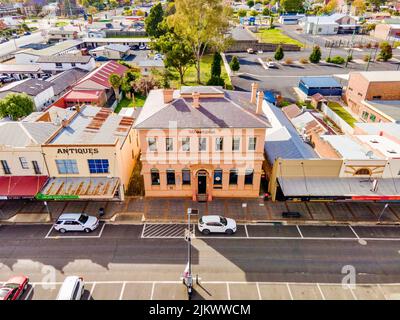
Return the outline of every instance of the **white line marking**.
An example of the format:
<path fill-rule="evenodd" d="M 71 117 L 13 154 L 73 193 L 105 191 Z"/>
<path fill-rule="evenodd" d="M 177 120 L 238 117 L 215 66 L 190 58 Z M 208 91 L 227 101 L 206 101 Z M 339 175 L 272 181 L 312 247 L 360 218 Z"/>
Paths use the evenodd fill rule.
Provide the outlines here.
<path fill-rule="evenodd" d="M 93 239 L 100 238 L 102 234 L 105 227 L 106 223 L 104 223 L 101 228 L 100 231 L 99 235 L 93 236 L 87 235 L 83 236 L 68 236 L 60 234 L 61 235 L 55 236 L 46 236 L 46 239 L 84 239 L 89 238 Z M 80 231 L 76 231 L 74 232 L 78 232 Z M 84 232 L 83 230 L 82 232 Z"/>
<path fill-rule="evenodd" d="M 352 295 L 354 300 L 358 300 L 358 298 L 352 288 L 352 287 L 349 286 L 348 289 Z"/>
<path fill-rule="evenodd" d="M 48 233 L 46 234 L 45 239 L 49 238 L 49 236 L 51 233 L 54 227 L 54 225 L 52 225 Z"/>
<path fill-rule="evenodd" d="M 126 283 L 124 280 L 121 290 L 121 292 L 119 298 L 119 300 L 122 300 L 124 294 Z"/>
<path fill-rule="evenodd" d="M 262 300 L 261 294 L 259 286 L 259 284 L 260 283 L 256 282 L 256 286 L 258 295 L 259 296 L 259 300 Z"/>
<path fill-rule="evenodd" d="M 317 284 L 316 284 L 319 291 L 323 300 L 327 300 L 326 299 L 318 282 Z"/>
<path fill-rule="evenodd" d="M 106 223 L 104 223 L 102 227 L 98 236 L 98 238 L 100 238 L 106 225 Z"/>
<path fill-rule="evenodd" d="M 31 285 L 28 291 L 25 296 L 24 300 L 26 300 L 30 297 L 30 293 L 31 294 L 33 289 L 34 289 L 35 286 L 36 285 L 31 283 Z"/>
<path fill-rule="evenodd" d="M 296 227 L 301 237 L 301 238 L 305 238 L 304 237 L 298 225 L 296 225 Z"/>
<path fill-rule="evenodd" d="M 286 283 L 287 288 L 290 296 L 291 300 L 294 300 L 292 293 L 290 288 L 289 283 Z"/>
<path fill-rule="evenodd" d="M 246 234 L 246 237 L 249 238 L 248 229 L 247 230 L 247 225 L 244 225 L 245 230 Z"/>
<path fill-rule="evenodd" d="M 154 291 L 155 287 L 155 282 L 153 282 L 151 292 L 150 300 L 153 300 Z"/>
<path fill-rule="evenodd" d="M 349 227 L 354 234 L 357 238 L 357 239 L 361 239 L 360 238 L 353 228 L 351 227 L 353 226 L 349 226 Z"/>
<path fill-rule="evenodd" d="M 93 282 L 92 287 L 90 291 L 90 293 L 87 299 L 88 300 L 92 297 L 94 290 L 96 286 L 96 283 L 98 282 Z"/>
<path fill-rule="evenodd" d="M 385 300 L 388 300 L 383 290 L 384 289 L 382 289 L 380 284 L 377 284 L 377 287 L 383 296 Z"/>
<path fill-rule="evenodd" d="M 142 229 L 141 238 L 144 238 L 144 234 L 146 226 L 146 224 L 144 224 Z"/>
<path fill-rule="evenodd" d="M 231 300 L 231 298 L 229 284 L 230 283 L 226 282 L 227 292 L 228 301 L 229 300 Z"/>

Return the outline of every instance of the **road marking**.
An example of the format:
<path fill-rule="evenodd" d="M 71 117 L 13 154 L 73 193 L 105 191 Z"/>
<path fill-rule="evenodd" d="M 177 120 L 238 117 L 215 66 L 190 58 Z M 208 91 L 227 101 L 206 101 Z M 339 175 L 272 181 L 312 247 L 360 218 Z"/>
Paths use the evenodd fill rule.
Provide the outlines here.
<path fill-rule="evenodd" d="M 155 287 L 155 282 L 153 282 L 152 285 L 151 293 L 150 300 L 153 300 L 154 291 Z"/>
<path fill-rule="evenodd" d="M 244 225 L 245 229 L 246 237 L 249 238 L 248 229 L 247 230 L 247 225 Z"/>
<path fill-rule="evenodd" d="M 227 294 L 228 300 L 231 300 L 230 290 L 229 283 L 230 282 L 226 282 Z"/>
<path fill-rule="evenodd" d="M 101 237 L 106 224 L 105 222 L 102 227 L 98 236 L 99 239 Z"/>
<path fill-rule="evenodd" d="M 351 286 L 348 286 L 348 291 L 349 289 L 351 293 L 354 299 L 354 300 L 358 300 L 358 298 L 353 290 Z"/>
<path fill-rule="evenodd" d="M 124 294 L 126 283 L 125 281 L 124 281 L 122 286 L 119 298 L 119 300 L 122 300 Z"/>
<path fill-rule="evenodd" d="M 259 286 L 259 284 L 260 283 L 256 282 L 256 286 L 258 295 L 259 296 L 259 300 L 262 300 L 261 294 Z"/>
<path fill-rule="evenodd" d="M 289 283 L 286 283 L 287 288 L 290 296 L 291 300 L 294 300 L 290 287 Z"/>
<path fill-rule="evenodd" d="M 24 300 L 27 300 L 29 297 L 31 293 L 35 286 L 36 285 L 31 283 L 31 285 L 25 296 Z"/>
<path fill-rule="evenodd" d="M 377 287 L 383 296 L 385 300 L 388 300 L 383 290 L 384 289 L 382 289 L 380 284 L 377 284 Z"/>
<path fill-rule="evenodd" d="M 51 228 L 48 234 L 47 234 L 45 238 L 48 239 L 81 239 L 92 238 L 92 239 L 96 238 L 100 238 L 102 234 L 105 227 L 106 223 L 104 223 L 101 228 L 99 234 L 95 236 L 88 235 L 76 236 L 68 236 L 64 234 L 64 235 L 60 233 L 60 235 L 56 236 L 49 236 L 50 232 L 51 234 L 52 229 Z M 74 232 L 78 232 L 80 231 L 76 231 Z M 82 231 L 83 233 L 85 232 L 83 231 Z M 53 225 L 52 228 L 54 227 Z M 94 232 L 93 230 L 92 232 Z"/>
<path fill-rule="evenodd" d="M 45 239 L 49 238 L 49 236 L 51 233 L 54 227 L 54 225 L 52 225 L 48 233 L 46 234 Z"/>
<path fill-rule="evenodd" d="M 327 300 L 326 299 L 323 293 L 319 284 L 318 282 L 317 284 L 316 284 L 319 291 L 323 300 Z"/>
<path fill-rule="evenodd" d="M 144 234 L 146 226 L 146 224 L 143 224 L 142 233 L 141 234 L 141 238 L 144 238 Z"/>
<path fill-rule="evenodd" d="M 92 297 L 94 290 L 96 286 L 96 283 L 98 282 L 93 282 L 92 287 L 90 291 L 89 295 L 87 299 L 88 300 Z"/>
<path fill-rule="evenodd" d="M 353 226 L 349 226 L 349 227 L 356 237 L 357 239 L 361 239 L 360 238 L 353 228 L 351 227 Z"/>
<path fill-rule="evenodd" d="M 296 227 L 302 239 L 303 238 L 304 238 L 302 233 L 298 225 L 296 225 Z"/>

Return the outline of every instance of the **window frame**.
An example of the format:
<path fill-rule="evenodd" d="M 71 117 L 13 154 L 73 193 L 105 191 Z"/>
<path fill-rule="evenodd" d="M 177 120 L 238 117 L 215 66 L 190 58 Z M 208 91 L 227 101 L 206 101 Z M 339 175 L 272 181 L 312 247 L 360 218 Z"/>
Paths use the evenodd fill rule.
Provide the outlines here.
<path fill-rule="evenodd" d="M 110 170 L 109 171 L 110 166 L 109 161 L 108 159 L 87 159 L 89 170 L 90 174 L 108 174 Z M 94 168 L 97 172 L 95 172 L 93 170 Z M 106 169 L 108 171 L 103 171 Z"/>
<path fill-rule="evenodd" d="M 207 150 L 207 137 L 199 137 L 198 140 L 198 151 L 201 152 L 206 152 Z M 200 147 L 204 146 L 204 150 Z M 204 141 L 204 144 L 202 144 L 202 141 Z"/>
<path fill-rule="evenodd" d="M 147 139 L 148 151 L 153 152 L 157 152 L 157 138 L 155 137 L 148 137 Z M 150 140 L 154 140 L 153 144 L 152 142 L 151 144 Z M 152 149 L 153 147 L 154 145 L 154 150 Z"/>
<path fill-rule="evenodd" d="M 77 162 L 77 160 L 73 159 L 57 159 L 55 160 L 57 169 L 59 174 L 79 174 L 79 170 Z M 62 163 L 63 163 L 65 170 L 66 168 L 65 172 L 61 170 L 59 165 Z M 76 173 L 75 170 L 71 170 L 74 172 L 69 172 L 68 168 L 76 169 Z M 69 163 L 69 165 L 68 166 L 65 164 Z"/>
<path fill-rule="evenodd" d="M 219 152 L 223 151 L 223 144 L 224 138 L 222 137 L 216 137 L 215 140 L 215 151 Z"/>
<path fill-rule="evenodd" d="M 254 179 L 254 169 L 247 169 L 245 170 L 244 185 L 253 185 Z M 251 181 L 247 180 L 250 179 L 247 177 L 251 176 Z"/>
<path fill-rule="evenodd" d="M 240 151 L 241 147 L 240 149 L 241 145 L 241 137 L 237 136 L 235 138 L 235 135 L 232 139 L 232 151 Z M 235 148 L 235 140 L 239 140 L 237 142 L 237 148 Z"/>
<path fill-rule="evenodd" d="M 26 157 L 19 157 L 19 159 L 22 169 L 29 169 L 29 164 L 27 160 L 26 161 Z"/>
<path fill-rule="evenodd" d="M 150 170 L 151 185 L 154 186 L 160 185 L 160 173 L 158 169 L 154 168 Z M 154 176 L 155 174 L 158 178 L 156 179 L 159 181 L 155 182 L 156 181 L 152 178 L 156 177 Z"/>
<path fill-rule="evenodd" d="M 185 137 L 181 139 L 181 148 L 183 152 L 190 152 L 190 139 L 191 141 L 190 137 Z M 185 150 L 185 145 L 188 148 L 186 149 Z"/>
<path fill-rule="evenodd" d="M 166 175 L 167 185 L 176 185 L 176 177 L 175 170 L 171 169 L 167 169 L 166 171 Z M 172 184 L 172 180 L 169 180 L 172 174 L 173 174 L 173 182 Z"/>
<path fill-rule="evenodd" d="M 254 137 L 249 137 L 248 140 L 248 151 L 256 151 L 257 143 L 257 137 L 253 136 Z M 252 138 L 254 140 L 253 144 L 251 142 Z M 254 144 L 254 148 L 252 148 L 250 147 Z"/>
<path fill-rule="evenodd" d="M 182 169 L 182 185 L 191 185 L 191 173 L 190 169 Z M 184 178 L 186 173 L 187 175 L 188 173 L 189 180 L 185 180 Z"/>
<path fill-rule="evenodd" d="M 172 152 L 174 151 L 173 144 L 173 138 L 169 137 L 166 137 L 165 140 L 165 144 L 166 142 L 165 148 L 166 152 Z"/>
<path fill-rule="evenodd" d="M 236 169 L 230 169 L 229 174 L 229 185 L 238 185 L 238 170 Z M 231 181 L 234 180 L 236 181 Z"/>

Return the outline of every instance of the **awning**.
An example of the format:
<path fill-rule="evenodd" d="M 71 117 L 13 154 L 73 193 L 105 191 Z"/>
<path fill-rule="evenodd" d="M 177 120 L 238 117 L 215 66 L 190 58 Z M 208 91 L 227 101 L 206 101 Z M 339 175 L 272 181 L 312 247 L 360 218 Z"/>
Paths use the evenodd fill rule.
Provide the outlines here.
<path fill-rule="evenodd" d="M 119 178 L 95 177 L 97 178 L 84 177 L 80 178 L 74 177 L 61 178 L 50 178 L 42 191 L 35 197 L 40 200 L 55 200 L 88 199 L 110 199 L 114 197 L 120 183 Z"/>
<path fill-rule="evenodd" d="M 2 176 L 0 179 L 0 196 L 5 197 L 34 197 L 41 189 L 48 179 L 48 176 Z"/>
<path fill-rule="evenodd" d="M 285 196 L 302 197 L 339 197 L 343 196 L 347 197 L 351 197 L 355 199 L 360 198 L 379 200 L 392 199 L 398 198 L 400 194 L 400 179 L 382 178 L 378 179 L 375 185 L 372 180 L 365 178 L 296 178 L 285 178 L 279 177 L 278 180 L 283 193 Z"/>

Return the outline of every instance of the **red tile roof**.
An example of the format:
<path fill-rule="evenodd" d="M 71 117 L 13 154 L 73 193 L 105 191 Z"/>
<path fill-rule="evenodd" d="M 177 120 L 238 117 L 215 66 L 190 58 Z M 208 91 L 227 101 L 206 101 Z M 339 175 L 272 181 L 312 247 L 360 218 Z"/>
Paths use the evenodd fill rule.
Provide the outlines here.
<path fill-rule="evenodd" d="M 34 197 L 41 189 L 48 180 L 48 176 L 2 176 L 0 179 L 0 196 L 29 197 Z"/>

